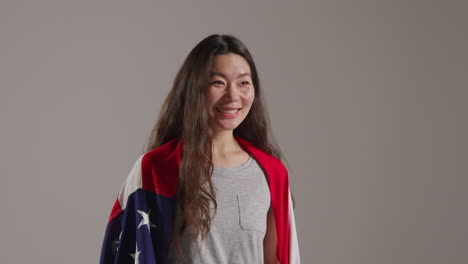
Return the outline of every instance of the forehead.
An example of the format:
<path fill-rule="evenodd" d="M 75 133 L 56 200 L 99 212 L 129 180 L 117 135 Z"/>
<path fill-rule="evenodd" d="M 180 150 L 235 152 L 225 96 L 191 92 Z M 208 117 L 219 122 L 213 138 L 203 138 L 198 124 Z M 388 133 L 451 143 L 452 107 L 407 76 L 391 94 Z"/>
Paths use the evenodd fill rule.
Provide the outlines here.
<path fill-rule="evenodd" d="M 230 53 L 228 54 L 218 55 L 214 57 L 213 61 L 213 65 L 211 71 L 211 76 L 218 76 L 232 78 L 240 77 L 245 76 L 250 76 L 251 73 L 249 63 L 241 56 L 236 54 Z"/>

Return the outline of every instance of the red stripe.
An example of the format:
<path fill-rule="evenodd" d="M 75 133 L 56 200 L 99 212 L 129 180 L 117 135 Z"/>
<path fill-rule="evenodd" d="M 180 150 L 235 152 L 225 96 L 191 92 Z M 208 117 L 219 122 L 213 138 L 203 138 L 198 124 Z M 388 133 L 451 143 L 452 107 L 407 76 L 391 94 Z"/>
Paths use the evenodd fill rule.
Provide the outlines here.
<path fill-rule="evenodd" d="M 172 198 L 176 196 L 178 187 L 178 177 L 182 150 L 181 147 L 182 146 L 181 141 L 178 142 L 174 139 L 173 139 L 159 147 L 152 150 L 145 154 L 142 160 L 142 188 L 148 191 L 163 195 L 167 197 Z"/>
<path fill-rule="evenodd" d="M 119 214 L 122 212 L 121 206 L 119 202 L 118 197 L 117 198 L 115 202 L 111 211 L 111 212 L 110 216 L 108 220 L 108 224 Z"/>

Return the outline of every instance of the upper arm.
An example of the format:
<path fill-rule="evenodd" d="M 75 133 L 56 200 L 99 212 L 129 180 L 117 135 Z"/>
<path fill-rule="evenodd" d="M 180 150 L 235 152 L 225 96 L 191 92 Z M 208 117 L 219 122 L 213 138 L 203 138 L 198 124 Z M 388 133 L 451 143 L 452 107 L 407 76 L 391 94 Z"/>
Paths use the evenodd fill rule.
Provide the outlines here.
<path fill-rule="evenodd" d="M 276 264 L 277 262 L 277 242 L 276 227 L 274 215 L 273 210 L 270 210 L 267 214 L 267 226 L 265 235 L 263 243 L 264 251 L 264 263 L 267 264 Z"/>

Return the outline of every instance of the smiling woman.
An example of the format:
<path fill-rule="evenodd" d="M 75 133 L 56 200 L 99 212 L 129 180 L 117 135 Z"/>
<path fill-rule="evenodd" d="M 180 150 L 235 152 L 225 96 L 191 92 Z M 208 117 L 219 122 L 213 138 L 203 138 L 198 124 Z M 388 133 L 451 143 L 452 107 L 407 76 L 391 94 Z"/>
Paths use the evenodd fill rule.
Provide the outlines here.
<path fill-rule="evenodd" d="M 176 76 L 173 86 L 161 109 L 160 115 L 151 135 L 147 151 L 138 158 L 127 179 L 123 185 L 110 215 L 101 254 L 101 263 L 300 263 L 296 233 L 292 197 L 289 187 L 288 171 L 281 161 L 281 151 L 273 142 L 267 113 L 264 106 L 259 78 L 253 58 L 245 45 L 232 35 L 211 35 L 204 39 L 190 52 Z"/>

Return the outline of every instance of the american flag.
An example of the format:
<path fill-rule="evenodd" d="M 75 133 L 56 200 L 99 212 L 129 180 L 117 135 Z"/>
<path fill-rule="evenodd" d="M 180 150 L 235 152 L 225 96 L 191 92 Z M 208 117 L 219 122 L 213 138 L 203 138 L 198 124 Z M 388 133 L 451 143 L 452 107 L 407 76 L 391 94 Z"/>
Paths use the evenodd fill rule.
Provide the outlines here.
<path fill-rule="evenodd" d="M 176 206 L 176 197 L 180 162 L 182 150 L 182 142 L 174 139 L 165 144 L 140 156 L 134 164 L 116 199 L 109 218 L 102 247 L 100 264 L 131 263 L 158 264 L 167 263 L 168 254 L 172 236 Z M 289 187 L 287 170 L 278 160 L 253 146 L 242 138 L 236 136 L 236 139 L 242 147 L 252 155 L 262 167 L 269 179 L 272 204 L 275 216 L 277 239 L 277 250 L 278 264 L 300 264 L 299 250 L 291 194 Z"/>
<path fill-rule="evenodd" d="M 143 155 L 137 161 L 134 166 L 122 188 L 116 200 L 109 219 L 102 248 L 100 263 L 166 263 L 169 244 L 173 221 L 173 212 L 175 203 L 175 199 L 164 196 L 141 188 L 141 163 Z"/>

